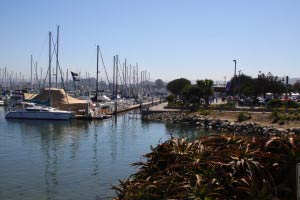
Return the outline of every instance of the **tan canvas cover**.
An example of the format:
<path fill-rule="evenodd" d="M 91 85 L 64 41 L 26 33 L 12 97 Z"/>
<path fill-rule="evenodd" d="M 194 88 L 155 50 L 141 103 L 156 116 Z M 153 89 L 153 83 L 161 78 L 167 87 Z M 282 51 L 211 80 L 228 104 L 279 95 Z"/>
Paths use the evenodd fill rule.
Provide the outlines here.
<path fill-rule="evenodd" d="M 62 89 L 51 88 L 50 94 L 51 98 L 51 106 L 58 109 L 71 111 L 86 110 L 88 107 L 89 102 L 88 102 L 85 100 L 80 100 L 70 96 L 66 94 L 64 90 Z M 35 96 L 32 95 L 34 94 L 27 94 L 28 97 L 33 96 L 33 98 L 27 100 L 31 100 L 41 102 L 45 102 L 49 100 L 49 89 L 47 88 L 45 88 L 41 93 Z M 24 93 L 24 97 L 26 97 L 25 95 Z"/>
<path fill-rule="evenodd" d="M 39 94 L 25 93 L 24 94 L 24 100 L 30 100 L 37 96 Z"/>

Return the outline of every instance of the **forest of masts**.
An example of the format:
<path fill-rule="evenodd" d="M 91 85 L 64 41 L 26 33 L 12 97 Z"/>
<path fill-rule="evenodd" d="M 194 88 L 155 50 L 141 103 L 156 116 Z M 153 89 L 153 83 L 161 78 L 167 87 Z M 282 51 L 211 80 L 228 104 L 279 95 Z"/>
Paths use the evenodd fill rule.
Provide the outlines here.
<path fill-rule="evenodd" d="M 126 97 L 136 97 L 139 95 L 146 95 L 151 93 L 152 88 L 150 82 L 150 72 L 143 70 L 139 70 L 139 67 L 137 63 L 135 65 L 129 64 L 126 57 L 122 63 L 118 55 L 113 56 L 112 78 L 110 80 L 109 78 L 99 45 L 97 47 L 97 61 L 95 67 L 95 73 L 91 75 L 89 72 L 74 72 L 79 75 L 75 78 L 71 76 L 71 69 L 62 69 L 59 62 L 59 26 L 57 26 L 57 30 L 56 41 L 53 40 L 52 32 L 49 32 L 49 64 L 45 73 L 43 67 L 39 67 L 37 60 L 36 62 L 31 54 L 30 59 L 30 75 L 10 70 L 6 67 L 0 68 L 0 86 L 2 91 L 6 90 L 26 90 L 37 93 L 42 89 L 50 86 L 56 88 L 62 88 L 68 91 L 74 91 L 79 90 L 83 91 L 104 92 L 114 94 L 119 94 Z M 55 54 L 55 67 L 51 67 L 54 59 Z M 99 66 L 100 60 L 101 58 L 101 65 L 102 71 Z M 101 73 L 104 77 L 104 81 L 102 76 L 99 76 Z M 52 73 L 48 74 L 51 69 Z"/>

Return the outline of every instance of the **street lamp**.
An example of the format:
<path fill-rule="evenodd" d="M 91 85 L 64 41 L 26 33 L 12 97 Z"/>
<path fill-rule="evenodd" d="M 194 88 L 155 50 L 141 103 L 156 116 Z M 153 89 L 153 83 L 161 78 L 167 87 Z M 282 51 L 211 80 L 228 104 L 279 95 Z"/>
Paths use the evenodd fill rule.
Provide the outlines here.
<path fill-rule="evenodd" d="M 236 77 L 236 62 L 238 61 L 234 60 L 233 61 L 235 64 L 234 73 L 234 77 Z"/>
<path fill-rule="evenodd" d="M 234 87 L 235 87 L 237 86 L 237 82 L 236 73 L 236 62 L 238 61 L 234 60 L 233 61 L 235 65 L 234 68 L 234 78 L 235 82 L 234 80 L 234 86 L 233 88 L 232 86 L 233 90 L 233 95 L 234 93 Z"/>
<path fill-rule="evenodd" d="M 288 90 L 289 78 L 287 75 L 285 80 L 286 82 L 286 83 L 285 87 L 286 85 L 285 90 L 286 90 L 285 93 L 285 98 L 286 104 L 285 103 L 286 111 L 287 113 L 288 111 Z"/>
<path fill-rule="evenodd" d="M 240 96 L 240 86 L 241 88 L 240 83 L 240 75 L 242 71 L 243 70 L 239 70 L 238 73 L 239 73 L 238 76 L 238 96 Z"/>

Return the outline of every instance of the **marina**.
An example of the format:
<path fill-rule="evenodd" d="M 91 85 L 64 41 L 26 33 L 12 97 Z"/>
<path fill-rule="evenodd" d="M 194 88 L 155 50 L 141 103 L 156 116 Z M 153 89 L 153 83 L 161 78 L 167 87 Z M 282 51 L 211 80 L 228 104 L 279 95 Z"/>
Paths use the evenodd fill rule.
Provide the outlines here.
<path fill-rule="evenodd" d="M 300 199 L 300 109 L 299 38 L 300 2 L 294 1 L 188 1 L 99 1 L 95 0 L 85 1 L 2 1 L 0 9 L 0 165 L 0 200 L 161 200 L 183 200 L 187 199 L 208 200 L 237 199 L 250 200 L 281 200 Z"/>
<path fill-rule="evenodd" d="M 66 70 L 66 79 L 65 81 L 59 59 L 59 44 L 60 26 L 57 25 L 56 42 L 51 31 L 48 34 L 48 66 L 45 77 L 42 73 L 43 68 L 40 68 L 41 72 L 39 77 L 38 72 L 37 61 L 34 61 L 32 54 L 30 57 L 30 77 L 25 77 L 20 73 L 9 72 L 6 67 L 0 70 L 0 85 L 1 97 L 0 106 L 9 105 L 9 111 L 5 117 L 9 119 L 13 118 L 18 119 L 40 119 L 57 120 L 62 119 L 66 120 L 71 118 L 80 119 L 96 120 L 111 118 L 112 115 L 138 108 L 142 109 L 150 105 L 161 103 L 167 92 L 163 95 L 159 96 L 153 85 L 150 81 L 150 73 L 145 70 L 140 71 L 137 63 L 135 67 L 128 63 L 126 57 L 122 64 L 118 55 L 113 56 L 113 70 L 112 79 L 110 81 L 99 45 L 97 45 L 96 67 L 95 78 L 95 87 L 91 87 L 91 77 L 86 75 L 85 80 L 81 80 L 80 74 L 72 71 Z M 100 59 L 106 76 L 106 82 L 101 80 L 101 84 L 99 87 Z M 30 107 L 24 109 L 24 105 L 29 105 L 26 102 L 35 104 Z M 72 77 L 72 81 L 68 81 L 69 72 Z M 51 65 L 54 61 L 55 54 L 55 68 Z M 73 89 L 69 88 L 71 83 Z M 23 105 L 22 109 L 19 105 Z"/>

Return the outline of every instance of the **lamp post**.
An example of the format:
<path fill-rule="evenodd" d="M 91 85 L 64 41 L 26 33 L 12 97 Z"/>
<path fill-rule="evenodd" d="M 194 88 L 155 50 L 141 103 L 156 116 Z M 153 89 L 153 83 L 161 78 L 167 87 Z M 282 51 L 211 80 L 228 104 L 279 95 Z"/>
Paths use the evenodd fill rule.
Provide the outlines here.
<path fill-rule="evenodd" d="M 289 78 L 290 77 L 286 76 L 286 88 L 285 97 L 286 105 L 285 103 L 286 108 L 286 112 L 288 112 L 288 93 L 287 95 L 288 91 Z"/>
<path fill-rule="evenodd" d="M 236 64 L 237 62 L 238 61 L 234 60 L 233 61 L 235 65 L 234 70 L 234 77 L 236 77 Z"/>
<path fill-rule="evenodd" d="M 237 60 L 233 60 L 234 64 L 234 78 L 235 82 L 234 80 L 234 86 L 232 86 L 233 90 L 233 95 L 235 95 L 234 88 L 235 87 L 237 86 L 237 82 L 236 71 L 236 66 Z"/>
<path fill-rule="evenodd" d="M 239 70 L 238 73 L 238 95 L 240 98 L 240 77 L 242 70 Z"/>

